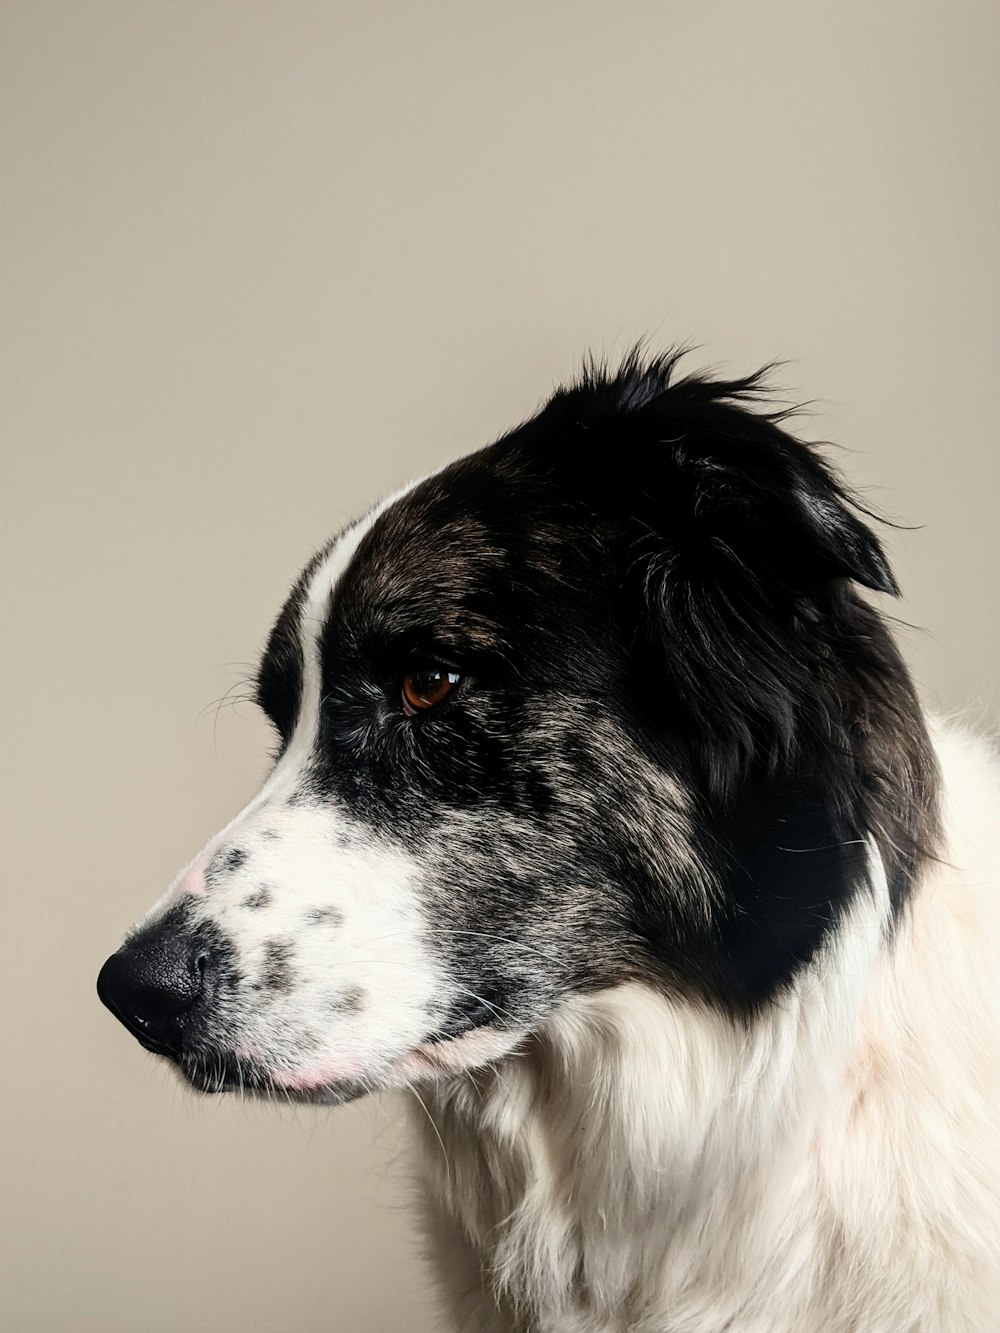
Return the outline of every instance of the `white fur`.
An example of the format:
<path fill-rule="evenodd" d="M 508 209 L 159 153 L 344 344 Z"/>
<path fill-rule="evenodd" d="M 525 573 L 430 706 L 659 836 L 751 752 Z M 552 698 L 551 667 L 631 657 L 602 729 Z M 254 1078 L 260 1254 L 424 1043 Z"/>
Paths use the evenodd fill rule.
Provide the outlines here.
<path fill-rule="evenodd" d="M 470 1333 L 906 1333 L 983 1333 L 1000 1327 L 1000 770 L 982 743 L 952 727 L 938 727 L 934 739 L 944 778 L 946 844 L 889 944 L 883 891 L 856 912 L 790 995 L 745 1030 L 715 1013 L 630 985 L 566 1002 L 529 1044 L 485 1069 L 428 1085 L 414 1111 L 421 1144 L 428 1235 L 455 1330 Z"/>

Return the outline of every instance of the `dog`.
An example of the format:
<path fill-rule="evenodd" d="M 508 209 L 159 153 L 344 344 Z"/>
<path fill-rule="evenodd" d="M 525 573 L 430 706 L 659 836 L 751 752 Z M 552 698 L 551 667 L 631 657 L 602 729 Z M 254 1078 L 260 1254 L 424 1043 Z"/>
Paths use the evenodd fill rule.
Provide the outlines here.
<path fill-rule="evenodd" d="M 767 399 L 763 375 L 731 380 L 678 372 L 678 356 L 632 352 L 615 366 L 591 362 L 522 426 L 382 502 L 311 559 L 274 624 L 259 669 L 256 696 L 278 735 L 276 763 L 258 795 L 201 851 L 100 972 L 99 995 L 144 1047 L 171 1060 L 194 1088 L 336 1105 L 380 1088 L 411 1090 L 424 1228 L 453 1328 L 484 1333 L 955 1333 L 1000 1328 L 1000 765 L 982 740 L 925 716 L 876 598 L 899 592 L 872 520 L 819 450 L 800 441 Z"/>

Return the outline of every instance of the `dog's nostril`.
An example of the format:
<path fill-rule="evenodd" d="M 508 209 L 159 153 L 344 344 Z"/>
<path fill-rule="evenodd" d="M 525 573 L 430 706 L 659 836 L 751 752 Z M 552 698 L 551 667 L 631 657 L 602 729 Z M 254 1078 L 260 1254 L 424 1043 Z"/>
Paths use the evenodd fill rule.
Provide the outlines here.
<path fill-rule="evenodd" d="M 204 991 L 212 956 L 208 950 L 196 946 L 170 919 L 135 937 L 105 963 L 97 980 L 99 998 L 144 1045 L 160 1054 L 178 1056 L 185 1024 Z"/>

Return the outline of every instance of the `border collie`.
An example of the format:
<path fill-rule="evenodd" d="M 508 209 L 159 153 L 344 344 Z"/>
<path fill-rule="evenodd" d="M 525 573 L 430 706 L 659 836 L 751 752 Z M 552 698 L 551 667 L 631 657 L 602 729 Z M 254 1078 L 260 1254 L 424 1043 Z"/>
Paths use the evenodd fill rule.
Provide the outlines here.
<path fill-rule="evenodd" d="M 171 1060 L 195 1088 L 337 1104 L 377 1089 L 412 1090 L 425 1223 L 452 1326 L 467 1333 L 762 1333 L 958 1331 L 1000 1328 L 1000 767 L 982 742 L 927 719 L 873 594 L 896 594 L 896 583 L 864 510 L 817 450 L 793 437 L 762 397 L 763 379 L 679 378 L 676 357 L 630 354 L 619 367 L 590 366 L 521 427 L 379 504 L 310 561 L 275 623 L 258 671 L 257 695 L 280 740 L 275 766 L 257 797 L 202 850 L 101 971 L 99 995 L 146 1048 Z"/>

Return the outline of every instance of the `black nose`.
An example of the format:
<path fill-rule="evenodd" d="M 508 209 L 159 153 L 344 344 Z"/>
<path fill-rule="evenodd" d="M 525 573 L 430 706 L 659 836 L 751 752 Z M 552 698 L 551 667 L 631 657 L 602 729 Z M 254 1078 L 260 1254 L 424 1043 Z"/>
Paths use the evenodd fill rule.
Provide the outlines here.
<path fill-rule="evenodd" d="M 155 926 L 136 935 L 106 961 L 98 977 L 97 987 L 99 998 L 146 1048 L 162 1055 L 176 1056 L 180 1055 L 183 1032 L 205 991 L 212 957 L 183 927 L 179 921 L 168 916 Z"/>

